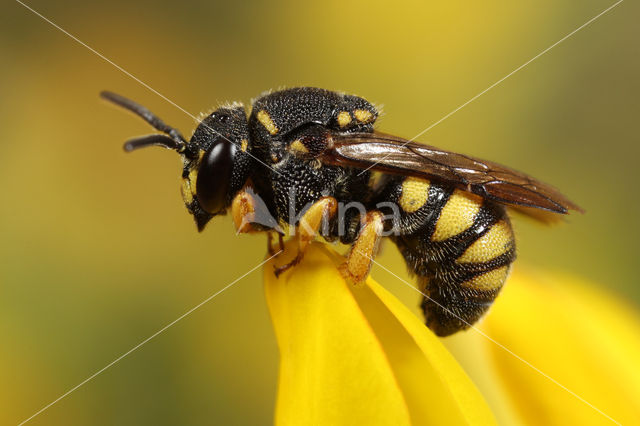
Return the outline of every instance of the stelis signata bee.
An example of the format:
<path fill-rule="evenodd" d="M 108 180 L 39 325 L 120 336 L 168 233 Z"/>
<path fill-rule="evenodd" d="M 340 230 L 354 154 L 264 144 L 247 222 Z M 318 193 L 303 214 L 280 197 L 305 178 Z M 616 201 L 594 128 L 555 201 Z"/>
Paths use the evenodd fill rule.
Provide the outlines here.
<path fill-rule="evenodd" d="M 422 304 L 427 326 L 440 336 L 446 336 L 468 327 L 478 320 L 491 305 L 505 281 L 515 256 L 515 241 L 507 210 L 515 210 L 542 221 L 552 221 L 554 216 L 581 209 L 552 187 L 522 173 L 498 164 L 420 144 L 373 130 L 379 112 L 373 104 L 360 97 L 317 88 L 301 87 L 267 93 L 255 100 L 248 113 L 241 103 L 220 107 L 202 119 L 189 140 L 141 105 L 111 92 L 102 92 L 102 97 L 138 115 L 160 132 L 127 141 L 125 151 L 156 145 L 177 151 L 183 160 L 182 193 L 185 204 L 201 231 L 214 216 L 230 211 L 238 232 L 284 233 L 284 223 L 294 228 L 299 242 L 299 253 L 292 262 L 278 269 L 277 274 L 296 264 L 302 258 L 306 245 L 319 234 L 327 241 L 338 241 L 351 246 L 342 271 L 351 282 L 361 282 L 367 277 L 381 238 L 385 235 L 396 244 L 425 295 Z M 343 205 L 355 205 L 359 208 L 338 209 Z"/>

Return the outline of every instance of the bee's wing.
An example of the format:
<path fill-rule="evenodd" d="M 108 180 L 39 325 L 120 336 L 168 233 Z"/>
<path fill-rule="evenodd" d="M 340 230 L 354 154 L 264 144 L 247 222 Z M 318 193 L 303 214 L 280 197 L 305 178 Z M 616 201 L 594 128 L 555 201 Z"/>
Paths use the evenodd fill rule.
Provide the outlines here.
<path fill-rule="evenodd" d="M 462 189 L 479 195 L 490 200 L 512 206 L 518 211 L 539 220 L 548 221 L 550 216 L 536 209 L 541 209 L 549 212 L 565 214 L 570 210 L 584 212 L 581 208 L 572 202 L 554 188 L 522 173 L 498 164 L 443 150 L 430 146 L 412 142 L 395 136 L 377 133 L 357 133 L 332 135 L 332 142 L 322 156 L 323 163 L 375 170 L 388 173 L 418 176 L 454 185 Z"/>

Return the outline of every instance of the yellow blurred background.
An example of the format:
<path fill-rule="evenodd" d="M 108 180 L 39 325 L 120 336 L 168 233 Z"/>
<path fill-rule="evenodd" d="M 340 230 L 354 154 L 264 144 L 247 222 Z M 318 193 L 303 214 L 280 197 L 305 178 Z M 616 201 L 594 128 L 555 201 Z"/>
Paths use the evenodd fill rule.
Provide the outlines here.
<path fill-rule="evenodd" d="M 9 1 L 0 6 L 0 120 L 3 136 L 0 145 L 0 238 L 0 423 L 16 425 L 259 263 L 266 253 L 264 236 L 236 237 L 229 218 L 217 218 L 199 235 L 179 194 L 180 163 L 176 155 L 160 149 L 125 155 L 120 146 L 127 138 L 152 132 L 146 124 L 99 101 L 98 91 L 110 89 L 138 101 L 189 136 L 195 125 L 192 119 L 19 4 Z M 309 85 L 355 93 L 385 107 L 379 129 L 411 138 L 611 5 L 614 1 L 424 2 L 269 1 L 104 2 L 32 0 L 26 3 L 194 115 L 229 100 L 247 102 L 268 88 Z M 519 263 L 528 267 L 567 272 L 596 282 L 637 306 L 640 301 L 637 273 L 640 202 L 637 193 L 639 146 L 637 132 L 640 63 L 638 5 L 629 1 L 621 4 L 420 137 L 420 141 L 504 163 L 554 184 L 588 211 L 550 229 L 518 218 Z M 256 271 L 32 420 L 31 424 L 270 424 L 274 412 L 278 354 L 264 300 L 260 271 Z M 381 268 L 373 268 L 375 278 L 418 313 L 418 295 Z M 394 247 L 388 243 L 378 261 L 408 280 L 404 265 Z"/>

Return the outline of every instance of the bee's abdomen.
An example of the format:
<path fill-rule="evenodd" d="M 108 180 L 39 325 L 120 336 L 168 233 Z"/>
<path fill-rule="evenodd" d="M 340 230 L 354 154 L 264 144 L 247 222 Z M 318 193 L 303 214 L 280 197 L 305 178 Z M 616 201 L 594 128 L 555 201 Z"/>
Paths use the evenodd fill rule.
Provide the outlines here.
<path fill-rule="evenodd" d="M 478 320 L 493 302 L 507 277 L 510 265 L 515 260 L 515 243 L 512 228 L 503 206 L 485 200 L 477 195 L 417 178 L 395 178 L 395 188 L 387 188 L 385 196 L 398 204 L 400 218 L 396 235 L 392 237 L 403 255 L 411 271 L 418 276 L 421 289 L 427 296 L 422 303 L 427 325 L 438 335 L 445 336 L 466 328 Z"/>

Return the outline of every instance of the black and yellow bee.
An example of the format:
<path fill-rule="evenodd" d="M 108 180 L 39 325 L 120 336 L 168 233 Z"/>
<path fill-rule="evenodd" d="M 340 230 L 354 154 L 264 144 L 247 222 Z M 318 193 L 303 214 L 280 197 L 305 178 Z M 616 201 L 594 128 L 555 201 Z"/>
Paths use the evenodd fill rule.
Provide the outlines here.
<path fill-rule="evenodd" d="M 468 327 L 480 318 L 492 303 L 506 279 L 515 255 L 515 242 L 506 207 L 512 208 L 545 222 L 553 215 L 582 210 L 553 188 L 524 174 L 494 163 L 443 150 L 374 131 L 378 110 L 363 98 L 321 89 L 304 87 L 272 92 L 260 97 L 253 103 L 249 116 L 241 104 L 222 107 L 202 119 L 189 141 L 145 108 L 116 94 L 103 92 L 102 97 L 137 114 L 162 133 L 134 139 L 124 144 L 127 151 L 153 144 L 176 150 L 183 159 L 182 196 L 200 231 L 211 218 L 230 210 L 238 232 L 266 231 L 283 233 L 282 223 L 295 226 L 300 253 L 285 269 L 299 261 L 308 243 L 319 233 L 327 240 L 352 245 L 342 270 L 353 283 L 363 281 L 368 274 L 381 237 L 387 232 L 399 249 L 426 295 L 422 304 L 427 326 L 440 336 L 446 336 Z M 358 203 L 365 209 L 349 208 L 339 211 L 341 206 Z"/>

